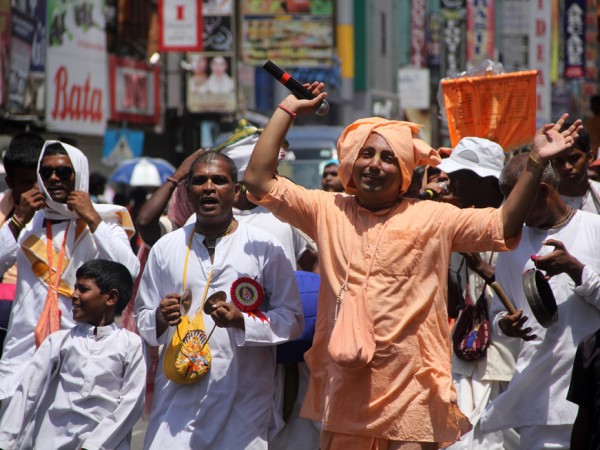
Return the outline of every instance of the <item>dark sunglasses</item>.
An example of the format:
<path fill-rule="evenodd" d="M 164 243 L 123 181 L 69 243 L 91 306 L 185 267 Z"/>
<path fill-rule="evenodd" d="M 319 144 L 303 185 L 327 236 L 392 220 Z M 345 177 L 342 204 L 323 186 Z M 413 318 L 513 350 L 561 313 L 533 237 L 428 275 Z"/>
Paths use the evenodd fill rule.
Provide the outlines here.
<path fill-rule="evenodd" d="M 41 167 L 39 171 L 42 178 L 46 180 L 49 180 L 53 173 L 61 180 L 66 180 L 70 179 L 74 172 L 73 168 L 66 166 L 59 166 L 57 167 Z"/>

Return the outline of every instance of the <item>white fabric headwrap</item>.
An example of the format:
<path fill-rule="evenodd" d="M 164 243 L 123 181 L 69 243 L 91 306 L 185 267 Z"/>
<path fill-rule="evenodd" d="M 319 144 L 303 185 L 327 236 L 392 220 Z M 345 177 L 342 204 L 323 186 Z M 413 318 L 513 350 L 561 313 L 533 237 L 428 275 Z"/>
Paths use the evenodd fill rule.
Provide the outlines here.
<path fill-rule="evenodd" d="M 80 150 L 73 146 L 59 141 L 46 141 L 42 149 L 38 163 L 37 177 L 39 190 L 44 194 L 47 206 L 43 210 L 45 218 L 52 220 L 77 219 L 78 215 L 65 204 L 54 201 L 46 190 L 43 180 L 39 172 L 42 160 L 47 146 L 58 143 L 65 149 L 70 159 L 74 169 L 75 177 L 74 191 L 89 192 L 89 169 L 87 157 Z M 120 205 L 98 204 L 93 203 L 93 207 L 104 221 L 115 221 L 121 225 L 130 237 L 134 232 L 133 223 L 126 208 Z"/>
<path fill-rule="evenodd" d="M 70 159 L 74 169 L 75 175 L 75 183 L 74 190 L 79 191 L 88 192 L 89 180 L 89 172 L 88 161 L 85 155 L 77 148 L 68 144 L 58 141 L 46 141 L 42 149 L 38 163 L 37 176 L 38 187 L 44 195 L 47 206 L 44 210 L 45 217 L 52 220 L 77 219 L 77 214 L 69 208 L 66 204 L 57 202 L 53 200 L 46 189 L 44 182 L 39 172 L 46 148 L 50 145 L 55 144 L 60 144 L 66 151 Z"/>

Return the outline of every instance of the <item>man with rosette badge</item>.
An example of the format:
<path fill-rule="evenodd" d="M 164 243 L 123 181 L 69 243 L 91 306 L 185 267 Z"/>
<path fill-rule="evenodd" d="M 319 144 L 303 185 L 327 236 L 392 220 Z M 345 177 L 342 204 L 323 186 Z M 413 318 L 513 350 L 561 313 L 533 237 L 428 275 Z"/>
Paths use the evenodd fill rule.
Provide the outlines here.
<path fill-rule="evenodd" d="M 275 371 L 275 345 L 296 338 L 303 329 L 302 307 L 292 267 L 285 256 L 282 246 L 267 232 L 234 220 L 232 207 L 240 189 L 235 165 L 230 158 L 220 153 L 209 152 L 199 156 L 192 165 L 188 176 L 190 200 L 195 210 L 195 221 L 163 237 L 152 247 L 136 299 L 136 317 L 140 335 L 151 345 L 164 345 L 156 380 L 155 396 L 144 448 L 149 449 L 220 448 L 267 449 L 269 423 L 273 415 L 273 375 Z"/>

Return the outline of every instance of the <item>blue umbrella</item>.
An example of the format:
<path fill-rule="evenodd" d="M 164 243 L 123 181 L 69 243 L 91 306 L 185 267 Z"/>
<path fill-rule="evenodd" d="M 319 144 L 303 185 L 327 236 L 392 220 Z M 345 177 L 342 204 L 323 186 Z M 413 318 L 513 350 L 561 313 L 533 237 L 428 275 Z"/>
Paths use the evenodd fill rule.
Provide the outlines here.
<path fill-rule="evenodd" d="M 121 163 L 110 176 L 109 182 L 126 184 L 132 186 L 142 186 L 155 187 L 160 186 L 166 182 L 167 177 L 171 176 L 175 171 L 175 167 L 165 160 L 160 158 L 141 157 L 126 160 Z"/>

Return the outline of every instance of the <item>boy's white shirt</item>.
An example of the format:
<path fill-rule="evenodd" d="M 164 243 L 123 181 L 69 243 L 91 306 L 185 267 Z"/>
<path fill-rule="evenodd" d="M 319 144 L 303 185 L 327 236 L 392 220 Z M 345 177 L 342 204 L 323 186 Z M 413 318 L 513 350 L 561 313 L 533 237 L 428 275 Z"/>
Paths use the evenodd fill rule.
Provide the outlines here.
<path fill-rule="evenodd" d="M 88 450 L 105 449 L 129 449 L 132 428 L 142 414 L 146 376 L 146 367 L 142 350 L 142 342 L 139 336 L 114 324 L 96 328 L 88 324 L 80 324 L 69 330 L 61 330 L 50 335 L 37 350 L 0 422 L 0 449 L 29 449 L 84 448 Z M 72 436 L 78 436 L 77 441 L 73 440 Z"/>

